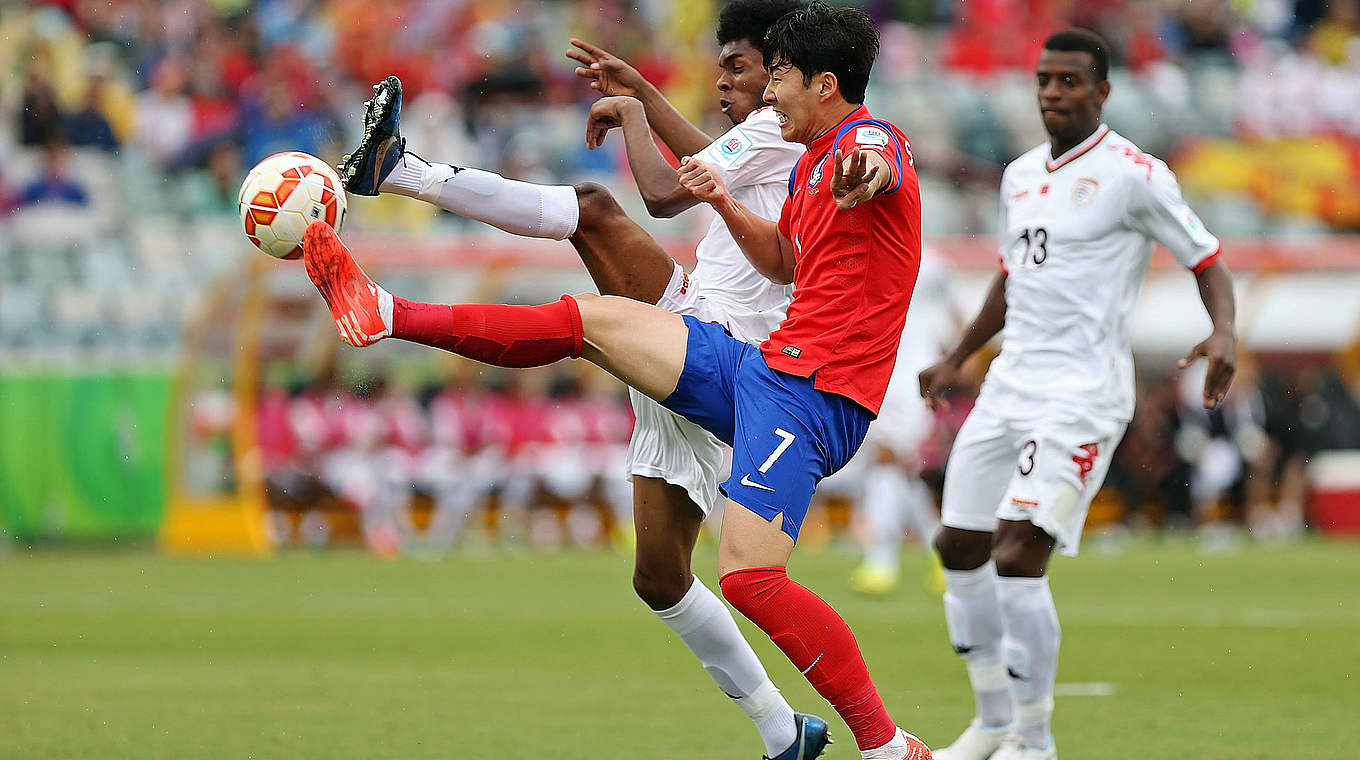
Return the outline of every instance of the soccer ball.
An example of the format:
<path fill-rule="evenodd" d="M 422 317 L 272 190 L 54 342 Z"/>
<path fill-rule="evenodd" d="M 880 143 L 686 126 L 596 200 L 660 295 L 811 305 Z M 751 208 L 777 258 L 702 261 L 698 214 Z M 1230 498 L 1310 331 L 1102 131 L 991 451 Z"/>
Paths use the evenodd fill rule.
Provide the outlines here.
<path fill-rule="evenodd" d="M 322 220 L 339 232 L 345 216 L 346 198 L 340 178 L 333 169 L 320 159 L 302 152 L 283 152 L 268 157 L 251 169 L 244 180 L 238 198 L 238 209 L 246 235 L 254 245 L 270 255 L 282 259 L 298 259 L 304 254 L 301 245 L 305 230 L 312 221 Z"/>

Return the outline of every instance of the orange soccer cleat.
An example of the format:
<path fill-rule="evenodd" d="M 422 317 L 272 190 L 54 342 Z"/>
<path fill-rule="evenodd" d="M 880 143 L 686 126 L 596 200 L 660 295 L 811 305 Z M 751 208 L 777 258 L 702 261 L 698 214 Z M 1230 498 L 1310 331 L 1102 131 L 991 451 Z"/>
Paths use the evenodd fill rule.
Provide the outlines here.
<path fill-rule="evenodd" d="M 392 334 L 393 316 L 393 300 L 391 295 L 374 283 L 357 264 L 334 230 L 322 221 L 309 224 L 303 239 L 304 261 L 308 275 L 329 306 L 341 340 L 358 347 L 370 345 Z"/>

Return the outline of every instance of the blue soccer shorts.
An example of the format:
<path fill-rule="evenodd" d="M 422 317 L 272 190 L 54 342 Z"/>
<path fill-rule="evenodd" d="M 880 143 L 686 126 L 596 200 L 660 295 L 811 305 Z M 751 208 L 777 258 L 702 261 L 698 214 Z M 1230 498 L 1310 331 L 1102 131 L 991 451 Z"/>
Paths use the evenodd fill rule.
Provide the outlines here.
<path fill-rule="evenodd" d="M 703 427 L 734 449 L 731 476 L 720 487 L 725 496 L 770 521 L 783 514 L 782 530 L 796 541 L 814 492 L 819 481 L 844 466 L 861 445 L 873 416 L 867 409 L 845 397 L 815 389 L 811 380 L 770 369 L 758 348 L 732 337 L 722 326 L 685 316 L 688 332 L 686 363 L 675 389 L 662 405 Z"/>

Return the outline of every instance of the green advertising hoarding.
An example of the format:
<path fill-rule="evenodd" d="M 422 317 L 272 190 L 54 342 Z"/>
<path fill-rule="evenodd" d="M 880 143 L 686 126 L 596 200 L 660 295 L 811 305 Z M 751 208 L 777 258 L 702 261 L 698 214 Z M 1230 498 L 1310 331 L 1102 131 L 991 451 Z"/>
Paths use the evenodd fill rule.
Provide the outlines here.
<path fill-rule="evenodd" d="M 166 417 L 170 380 L 169 373 L 110 372 L 106 373 L 36 372 L 0 374 L 0 526 L 12 537 L 25 541 L 52 538 L 153 538 L 164 513 Z"/>

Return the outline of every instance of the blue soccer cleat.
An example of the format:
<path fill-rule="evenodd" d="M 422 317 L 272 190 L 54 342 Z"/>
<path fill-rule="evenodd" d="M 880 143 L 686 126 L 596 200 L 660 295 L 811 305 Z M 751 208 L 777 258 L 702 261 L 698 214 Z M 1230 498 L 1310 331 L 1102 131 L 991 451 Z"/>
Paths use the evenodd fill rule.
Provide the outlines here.
<path fill-rule="evenodd" d="M 352 153 L 345 156 L 337 168 L 347 191 L 356 195 L 377 196 L 381 184 L 397 165 L 405 151 L 405 141 L 399 133 L 402 92 L 401 81 L 395 76 L 388 76 L 385 80 L 372 86 L 376 93 L 365 105 L 363 141 Z"/>
<path fill-rule="evenodd" d="M 814 715 L 795 713 L 794 717 L 798 736 L 792 745 L 773 758 L 768 757 L 764 760 L 812 760 L 822 754 L 826 746 L 834 742 L 830 739 L 828 724 L 822 719 Z"/>

